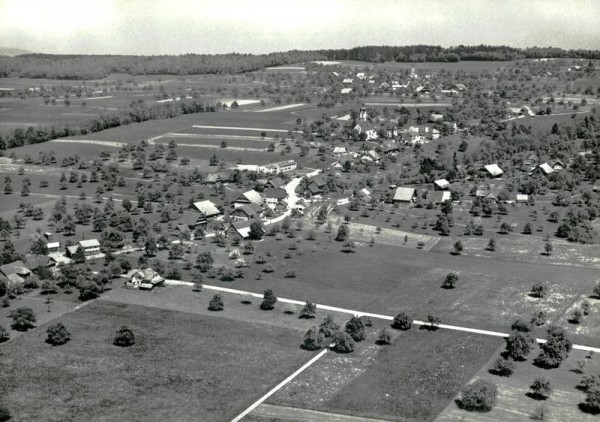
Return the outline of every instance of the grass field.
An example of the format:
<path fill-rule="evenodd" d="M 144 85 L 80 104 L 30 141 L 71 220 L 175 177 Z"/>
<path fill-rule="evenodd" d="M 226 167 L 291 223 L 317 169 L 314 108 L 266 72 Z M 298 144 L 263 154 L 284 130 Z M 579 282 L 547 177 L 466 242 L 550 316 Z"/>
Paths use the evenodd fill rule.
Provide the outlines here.
<path fill-rule="evenodd" d="M 266 327 L 250 322 L 233 321 L 213 316 L 205 316 L 99 301 L 60 318 L 72 335 L 71 341 L 61 347 L 53 347 L 45 343 L 44 327 L 2 346 L 3 362 L 1 395 L 16 420 L 45 420 L 52 421 L 76 419 L 101 420 L 229 420 L 303 363 L 311 354 L 298 348 L 297 334 L 279 327 Z M 136 343 L 132 348 L 123 349 L 112 345 L 112 337 L 117 328 L 124 324 L 132 328 L 136 336 Z"/>
<path fill-rule="evenodd" d="M 351 355 L 328 354 L 271 398 L 268 403 L 379 419 L 405 421 L 431 421 L 449 402 L 463 385 L 502 343 L 500 339 L 446 331 L 430 331 L 414 329 L 397 335 L 391 346 L 380 346 L 373 344 L 373 336 L 358 345 L 359 349 Z"/>

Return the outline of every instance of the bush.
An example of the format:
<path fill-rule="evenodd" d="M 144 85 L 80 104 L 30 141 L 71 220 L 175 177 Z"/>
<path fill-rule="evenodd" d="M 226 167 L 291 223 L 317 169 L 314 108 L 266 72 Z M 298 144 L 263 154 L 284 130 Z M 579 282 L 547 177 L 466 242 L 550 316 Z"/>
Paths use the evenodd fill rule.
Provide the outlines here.
<path fill-rule="evenodd" d="M 326 337 L 331 337 L 338 331 L 340 327 L 336 324 L 331 314 L 330 314 L 325 317 L 325 318 L 319 327 L 319 331 Z"/>
<path fill-rule="evenodd" d="M 28 307 L 20 307 L 10 312 L 9 317 L 13 319 L 12 328 L 18 331 L 26 331 L 31 328 L 35 327 L 36 318 L 34 313 L 32 309 Z"/>
<path fill-rule="evenodd" d="M 541 283 L 537 283 L 532 286 L 530 294 L 533 297 L 539 298 L 543 298 L 547 295 L 547 291 L 546 287 L 542 284 Z"/>
<path fill-rule="evenodd" d="M 67 343 L 70 339 L 70 334 L 64 325 L 60 322 L 49 326 L 46 331 L 47 333 L 47 342 L 55 346 L 60 345 Z"/>
<path fill-rule="evenodd" d="M 411 328 L 412 324 L 412 320 L 406 314 L 401 312 L 402 313 L 397 314 L 393 321 L 392 328 L 403 330 L 407 330 Z"/>
<path fill-rule="evenodd" d="M 312 326 L 306 333 L 304 337 L 304 340 L 302 344 L 302 348 L 309 350 L 317 350 L 323 347 L 324 337 L 323 335 L 316 326 Z"/>
<path fill-rule="evenodd" d="M 538 311 L 533 314 L 531 320 L 531 324 L 538 326 L 544 325 L 546 321 L 546 314 L 542 311 Z"/>
<path fill-rule="evenodd" d="M 585 402 L 581 405 L 581 409 L 588 413 L 595 414 L 600 414 L 600 388 L 596 387 L 595 388 L 589 389 L 586 394 Z"/>
<path fill-rule="evenodd" d="M 540 377 L 535 379 L 533 383 L 530 387 L 533 393 L 533 395 L 539 398 L 546 398 L 550 396 L 552 389 L 550 380 L 544 377 Z"/>
<path fill-rule="evenodd" d="M 509 376 L 513 373 L 515 368 L 514 361 L 510 359 L 505 359 L 499 356 L 494 362 L 491 368 L 490 367 L 490 372 L 502 376 Z"/>
<path fill-rule="evenodd" d="M 213 311 L 220 311 L 224 309 L 224 304 L 222 299 L 220 295 L 219 294 L 215 294 L 209 303 L 208 310 Z"/>
<path fill-rule="evenodd" d="M 447 289 L 451 289 L 455 288 L 456 284 L 458 281 L 458 275 L 455 273 L 449 273 L 446 277 L 441 287 Z"/>
<path fill-rule="evenodd" d="M 486 412 L 490 412 L 496 403 L 497 397 L 497 389 L 496 385 L 484 380 L 478 380 L 463 388 L 461 392 L 461 397 L 460 404 L 463 409 L 471 411 Z"/>
<path fill-rule="evenodd" d="M 532 327 L 530 322 L 524 320 L 519 318 L 512 324 L 511 329 L 514 331 L 526 332 L 530 332 Z"/>
<path fill-rule="evenodd" d="M 379 332 L 378 337 L 376 343 L 382 345 L 387 345 L 391 344 L 391 335 L 387 329 L 385 328 L 384 328 Z"/>
<path fill-rule="evenodd" d="M 9 332 L 2 326 L 0 326 L 0 344 L 9 340 L 10 336 Z"/>
<path fill-rule="evenodd" d="M 264 291 L 264 293 L 263 300 L 260 306 L 260 309 L 265 310 L 273 310 L 277 301 L 277 297 L 276 297 L 271 289 L 268 289 Z"/>
<path fill-rule="evenodd" d="M 11 416 L 10 412 L 6 407 L 2 406 L 0 406 L 0 422 L 5 422 L 10 420 L 12 416 Z"/>
<path fill-rule="evenodd" d="M 121 328 L 117 331 L 113 341 L 113 344 L 120 347 L 129 347 L 135 344 L 135 337 L 133 331 L 126 326 L 121 326 Z"/>
<path fill-rule="evenodd" d="M 316 305 L 307 301 L 302 310 L 301 311 L 299 318 L 310 319 L 315 318 L 317 310 Z"/>
<path fill-rule="evenodd" d="M 340 353 L 350 353 L 354 351 L 354 342 L 351 336 L 344 332 L 339 331 L 334 334 L 333 339 L 333 343 L 334 343 L 332 348 L 335 352 Z"/>
<path fill-rule="evenodd" d="M 459 240 L 455 242 L 453 246 L 454 252 L 454 254 L 459 255 L 461 254 L 464 249 L 464 247 L 461 241 Z"/>
<path fill-rule="evenodd" d="M 351 336 L 353 340 L 358 342 L 363 340 L 366 338 L 366 334 L 364 325 L 361 319 L 357 316 L 353 316 L 345 325 L 345 332 Z"/>

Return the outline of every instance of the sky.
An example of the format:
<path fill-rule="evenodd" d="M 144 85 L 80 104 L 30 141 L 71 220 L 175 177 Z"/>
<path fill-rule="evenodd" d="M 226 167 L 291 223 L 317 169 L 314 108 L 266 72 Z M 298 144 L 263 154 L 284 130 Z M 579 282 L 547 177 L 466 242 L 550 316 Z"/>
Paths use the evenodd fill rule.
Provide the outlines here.
<path fill-rule="evenodd" d="M 426 44 L 445 46 L 488 44 L 518 47 L 549 46 L 568 48 L 600 49 L 600 0 L 282 0 L 0 0 L 0 46 L 27 49 L 35 52 L 73 54 L 137 54 L 148 55 L 165 54 L 264 53 L 297 49 L 304 50 L 353 47 L 367 45 L 403 45 Z"/>

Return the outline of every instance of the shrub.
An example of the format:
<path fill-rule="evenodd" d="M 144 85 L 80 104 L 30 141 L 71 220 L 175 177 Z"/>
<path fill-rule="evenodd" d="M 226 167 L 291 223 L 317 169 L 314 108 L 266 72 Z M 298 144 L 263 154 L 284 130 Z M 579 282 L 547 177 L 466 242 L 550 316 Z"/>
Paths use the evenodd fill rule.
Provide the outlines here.
<path fill-rule="evenodd" d="M 397 314 L 394 319 L 393 321 L 392 328 L 403 330 L 407 330 L 411 328 L 412 324 L 412 320 L 406 314 L 401 312 L 401 313 Z"/>
<path fill-rule="evenodd" d="M 5 407 L 4 406 L 0 406 L 0 422 L 2 422 L 9 421 L 11 418 L 12 417 L 9 410 Z"/>
<path fill-rule="evenodd" d="M 458 280 L 458 275 L 455 273 L 449 273 L 446 277 L 442 285 L 442 288 L 449 289 L 454 289 Z"/>
<path fill-rule="evenodd" d="M 264 291 L 264 293 L 263 300 L 260 306 L 260 309 L 265 310 L 270 310 L 274 309 L 277 298 L 271 289 L 268 289 Z"/>
<path fill-rule="evenodd" d="M 533 314 L 531 320 L 531 324 L 538 326 L 544 325 L 546 321 L 546 314 L 542 311 L 538 311 Z"/>
<path fill-rule="evenodd" d="M 12 327 L 16 330 L 21 331 L 26 331 L 31 328 L 35 327 L 36 318 L 34 313 L 32 309 L 28 307 L 20 307 L 10 312 L 9 317 L 13 319 Z"/>
<path fill-rule="evenodd" d="M 117 331 L 113 341 L 113 344 L 120 347 L 129 347 L 135 344 L 135 337 L 133 331 L 126 326 L 121 326 L 119 330 Z"/>
<path fill-rule="evenodd" d="M 550 380 L 544 377 L 540 377 L 535 379 L 533 383 L 530 387 L 533 393 L 533 395 L 539 398 L 546 398 L 550 396 L 552 389 Z"/>
<path fill-rule="evenodd" d="M 334 334 L 333 339 L 333 345 L 332 349 L 338 353 L 350 353 L 354 351 L 354 342 L 351 336 L 344 332 L 339 331 Z"/>
<path fill-rule="evenodd" d="M 9 340 L 10 336 L 9 332 L 2 326 L 0 326 L 0 344 Z"/>
<path fill-rule="evenodd" d="M 272 265 L 267 263 L 263 268 L 263 270 L 262 271 L 266 273 L 272 273 L 274 270 L 272 266 Z"/>
<path fill-rule="evenodd" d="M 220 311 L 224 309 L 224 304 L 222 299 L 220 295 L 219 294 L 215 294 L 209 303 L 208 310 L 213 311 Z"/>
<path fill-rule="evenodd" d="M 579 324 L 581 321 L 583 317 L 583 312 L 581 309 L 577 308 L 572 311 L 572 312 L 569 319 L 569 322 L 575 324 Z"/>
<path fill-rule="evenodd" d="M 387 345 L 391 344 L 391 335 L 389 331 L 384 327 L 379 333 L 378 336 L 376 343 L 382 345 Z"/>
<path fill-rule="evenodd" d="M 497 397 L 497 389 L 496 385 L 484 380 L 478 380 L 463 388 L 461 392 L 461 398 L 460 403 L 462 408 L 469 411 L 490 412 L 496 403 Z"/>
<path fill-rule="evenodd" d="M 599 386 L 594 388 L 590 389 L 586 392 L 586 397 L 584 402 L 581 406 L 581 409 L 588 413 L 596 414 L 600 414 L 600 390 Z"/>
<path fill-rule="evenodd" d="M 459 255 L 461 254 L 464 248 L 464 247 L 461 241 L 459 240 L 455 242 L 453 246 L 454 252 L 454 254 Z"/>
<path fill-rule="evenodd" d="M 593 292 L 593 296 L 598 299 L 600 299 L 600 283 L 594 287 Z"/>
<path fill-rule="evenodd" d="M 523 360 L 528 356 L 532 349 L 532 345 L 534 341 L 530 334 L 527 332 L 517 331 L 513 331 L 506 340 L 506 348 L 508 353 L 510 357 L 516 360 Z"/>
<path fill-rule="evenodd" d="M 312 326 L 306 333 L 304 337 L 304 340 L 302 344 L 302 348 L 309 350 L 317 350 L 323 347 L 324 337 L 320 330 L 316 326 Z"/>
<path fill-rule="evenodd" d="M 41 293 L 45 295 L 58 293 L 58 288 L 55 282 L 54 282 L 50 280 L 47 280 L 42 283 L 41 288 Z"/>
<path fill-rule="evenodd" d="M 303 318 L 308 319 L 315 318 L 317 310 L 316 305 L 307 301 L 302 310 L 301 311 L 299 318 Z"/>
<path fill-rule="evenodd" d="M 531 289 L 530 296 L 538 298 L 543 298 L 547 295 L 547 291 L 546 287 L 542 284 L 541 283 L 537 283 L 533 285 Z"/>
<path fill-rule="evenodd" d="M 589 375 L 584 375 L 581 380 L 579 385 L 576 387 L 579 389 L 585 392 L 586 392 L 590 389 L 595 388 L 600 388 L 600 376 L 591 374 Z"/>
<path fill-rule="evenodd" d="M 499 356 L 494 362 L 491 368 L 490 367 L 490 372 L 502 376 L 509 376 L 513 373 L 515 368 L 514 361 L 510 359 L 505 359 Z"/>
<path fill-rule="evenodd" d="M 364 325 L 361 319 L 357 316 L 353 316 L 345 325 L 345 332 L 351 336 L 353 340 L 358 342 L 363 340 L 366 338 L 366 334 Z"/>
<path fill-rule="evenodd" d="M 294 270 L 290 270 L 285 273 L 285 278 L 296 278 L 296 272 Z"/>
<path fill-rule="evenodd" d="M 441 319 L 430 314 L 429 313 L 426 320 L 428 325 L 428 329 L 432 331 L 438 330 L 437 329 L 441 323 Z"/>
<path fill-rule="evenodd" d="M 60 345 L 67 343 L 70 339 L 70 334 L 64 325 L 60 322 L 49 326 L 46 331 L 47 333 L 47 342 L 55 346 Z"/>
<path fill-rule="evenodd" d="M 340 327 L 336 324 L 331 314 L 330 314 L 325 317 L 325 318 L 319 327 L 319 331 L 326 337 L 331 337 L 338 331 Z"/>
<path fill-rule="evenodd" d="M 524 320 L 519 318 L 512 324 L 511 329 L 514 331 L 526 332 L 530 332 L 532 327 L 530 322 Z"/>

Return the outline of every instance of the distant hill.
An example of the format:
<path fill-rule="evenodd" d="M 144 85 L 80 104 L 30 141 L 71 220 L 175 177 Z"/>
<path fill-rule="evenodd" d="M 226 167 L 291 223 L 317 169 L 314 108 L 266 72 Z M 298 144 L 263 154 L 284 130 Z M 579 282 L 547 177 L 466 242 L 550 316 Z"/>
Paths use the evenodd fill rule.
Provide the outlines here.
<path fill-rule="evenodd" d="M 0 46 L 0 56 L 15 56 L 25 54 L 30 54 L 33 52 L 26 50 L 17 48 L 7 47 Z"/>

